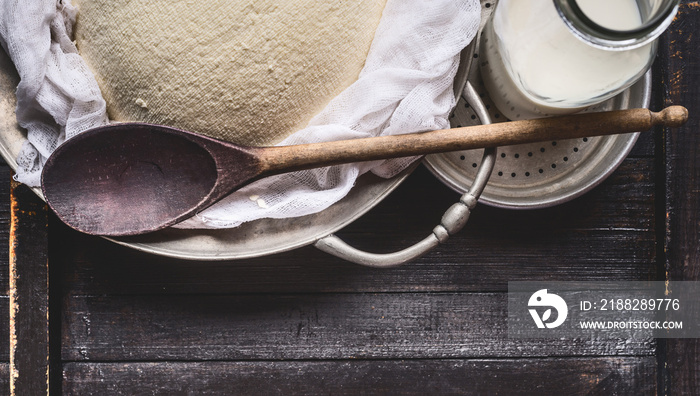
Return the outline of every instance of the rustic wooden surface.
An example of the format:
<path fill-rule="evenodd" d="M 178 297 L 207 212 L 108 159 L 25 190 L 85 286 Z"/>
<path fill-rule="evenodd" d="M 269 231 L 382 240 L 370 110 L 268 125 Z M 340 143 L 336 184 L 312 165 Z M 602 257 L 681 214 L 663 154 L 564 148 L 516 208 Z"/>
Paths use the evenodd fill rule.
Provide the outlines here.
<path fill-rule="evenodd" d="M 46 204 L 27 187 L 16 182 L 11 182 L 9 198 L 10 205 L 9 254 L 9 267 L 10 299 L 9 303 L 10 357 L 10 395 L 40 395 L 49 393 L 49 282 L 48 241 L 48 210 Z"/>
<path fill-rule="evenodd" d="M 664 239 L 664 265 L 668 280 L 700 280 L 700 140 L 697 135 L 699 124 L 697 115 L 685 127 L 666 133 L 664 167 L 666 174 L 664 189 L 666 224 Z M 692 103 L 700 112 L 700 91 L 698 87 L 700 80 L 700 39 L 700 5 L 697 1 L 682 5 L 674 28 L 668 33 L 666 41 L 667 53 L 662 55 L 665 72 L 663 96 L 666 103 L 675 102 Z M 673 394 L 692 394 L 700 391 L 700 339 L 669 339 L 661 348 L 666 357 L 662 380 L 663 391 Z"/>
<path fill-rule="evenodd" d="M 654 68 L 653 109 L 672 103 L 685 105 L 692 113 L 688 125 L 673 131 L 659 129 L 642 137 L 631 154 L 611 177 L 585 196 L 553 208 L 528 211 L 510 211 L 478 205 L 465 229 L 428 255 L 406 266 L 385 270 L 368 269 L 341 261 L 309 247 L 258 259 L 224 262 L 196 262 L 152 256 L 72 231 L 51 216 L 49 220 L 52 313 L 59 319 L 51 322 L 51 351 L 58 363 L 51 385 L 52 392 L 75 395 L 134 394 L 555 394 L 680 395 L 697 394 L 700 384 L 698 340 L 519 340 L 507 338 L 505 317 L 507 282 L 527 280 L 697 280 L 700 275 L 699 238 L 700 210 L 698 121 L 700 112 L 699 90 L 700 4 L 686 1 L 670 32 L 664 36 Z M 357 247 L 379 252 L 400 249 L 424 237 L 458 196 L 420 167 L 402 186 L 376 208 L 338 234 Z M 9 389 L 9 342 L 0 344 L 0 389 Z M 1 250 L 8 245 L 9 199 L 0 200 Z M 0 313 L 9 319 L 9 267 L 1 266 L 0 277 L 4 292 Z M 9 187 L 9 170 L 0 166 L 0 177 L 7 181 L 0 191 L 6 198 Z M 0 332 L 9 341 L 7 318 Z"/>

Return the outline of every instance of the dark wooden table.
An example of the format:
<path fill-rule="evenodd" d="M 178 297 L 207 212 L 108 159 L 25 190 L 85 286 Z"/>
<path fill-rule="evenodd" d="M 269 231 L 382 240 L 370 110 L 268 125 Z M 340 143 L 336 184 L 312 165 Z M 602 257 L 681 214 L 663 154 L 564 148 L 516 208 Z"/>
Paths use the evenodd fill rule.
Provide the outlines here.
<path fill-rule="evenodd" d="M 544 394 L 700 394 L 699 342 L 695 339 L 617 340 L 510 340 L 506 334 L 507 282 L 532 280 L 591 281 L 624 280 L 697 280 L 700 276 L 700 23 L 700 4 L 686 1 L 671 29 L 663 37 L 654 70 L 652 109 L 676 103 L 690 108 L 691 120 L 682 128 L 645 134 L 617 171 L 599 187 L 575 200 L 553 208 L 529 211 L 511 211 L 479 205 L 465 229 L 425 257 L 397 269 L 377 270 L 343 262 L 309 247 L 259 259 L 225 262 L 195 262 L 152 256 L 70 230 L 46 211 L 45 205 L 23 186 L 10 185 L 10 169 L 0 167 L 3 184 L 0 212 L 2 248 L 10 264 L 1 266 L 3 326 L 0 354 L 1 387 L 18 395 L 44 394 L 48 385 L 52 394 L 90 395 L 125 394 Z M 366 250 L 385 252 L 403 248 L 424 237 L 458 196 L 421 167 L 385 201 L 338 235 Z"/>

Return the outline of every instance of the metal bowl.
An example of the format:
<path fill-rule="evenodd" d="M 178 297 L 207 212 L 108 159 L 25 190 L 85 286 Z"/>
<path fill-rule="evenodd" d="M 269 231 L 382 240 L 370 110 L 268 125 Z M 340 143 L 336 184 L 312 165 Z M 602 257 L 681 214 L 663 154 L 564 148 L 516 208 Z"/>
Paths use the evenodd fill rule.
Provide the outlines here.
<path fill-rule="evenodd" d="M 598 137 L 499 147 L 493 172 L 482 194 L 479 202 L 498 207 L 513 209 L 532 209 L 553 206 L 573 199 L 592 189 L 610 175 L 626 157 L 636 142 L 639 133 L 631 133 Z M 484 150 L 469 150 L 427 156 L 424 162 L 434 175 L 454 190 L 461 193 L 468 191 L 478 172 Z M 649 70 L 641 80 L 617 96 L 597 106 L 586 109 L 586 112 L 648 107 L 650 101 L 651 83 L 651 74 Z M 494 123 L 507 121 L 491 101 L 481 79 L 478 67 L 472 67 L 469 79 L 486 106 Z M 451 121 L 454 126 L 479 125 L 480 121 L 472 106 L 463 101 L 458 104 Z"/>
<path fill-rule="evenodd" d="M 364 214 L 391 192 L 410 174 L 415 166 L 390 179 L 383 179 L 369 174 L 361 177 L 348 196 L 322 213 L 292 219 L 278 220 L 265 219 L 248 223 L 234 229 L 216 230 L 198 230 L 168 229 L 147 235 L 136 237 L 110 239 L 115 242 L 142 251 L 177 258 L 199 260 L 214 260 L 239 259 L 267 255 L 293 249 L 310 244 L 337 231 Z M 12 170 L 17 168 L 16 158 L 23 144 L 26 140 L 26 135 L 17 124 L 15 116 L 16 99 L 14 94 L 19 78 L 9 58 L 0 48 L 0 153 Z M 32 189 L 41 197 L 41 189 Z"/>
<path fill-rule="evenodd" d="M 390 179 L 380 178 L 371 174 L 362 175 L 346 197 L 322 212 L 306 216 L 287 219 L 264 219 L 250 222 L 232 229 L 181 229 L 171 228 L 137 237 L 107 238 L 115 242 L 144 252 L 182 259 L 201 260 L 229 260 L 263 256 L 290 250 L 312 244 L 327 252 L 361 264 L 379 266 L 391 266 L 406 262 L 426 252 L 440 241 L 431 237 L 426 242 L 393 254 L 375 255 L 357 250 L 345 244 L 332 234 L 362 216 L 390 193 L 417 167 L 417 163 Z M 11 168 L 17 170 L 16 158 L 22 146 L 27 140 L 25 134 L 16 122 L 15 114 L 16 100 L 14 92 L 19 78 L 9 57 L 0 48 L 0 136 L 0 153 Z M 460 95 L 467 78 L 470 62 L 462 62 L 455 84 L 455 93 Z M 463 50 L 462 59 L 471 59 L 474 48 L 473 44 Z M 43 199 L 41 189 L 35 187 L 33 191 Z"/>

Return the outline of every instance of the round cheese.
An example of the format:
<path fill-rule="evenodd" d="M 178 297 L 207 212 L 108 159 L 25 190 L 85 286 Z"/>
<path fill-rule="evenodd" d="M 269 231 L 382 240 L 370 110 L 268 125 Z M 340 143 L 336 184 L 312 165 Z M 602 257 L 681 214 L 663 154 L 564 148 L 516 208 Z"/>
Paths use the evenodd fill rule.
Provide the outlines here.
<path fill-rule="evenodd" d="M 257 145 L 274 144 L 300 129 L 334 97 L 356 80 L 368 52 L 386 0 L 211 0 L 207 1 L 185 0 L 79 0 L 75 36 L 80 53 L 95 75 L 106 101 L 110 118 L 119 121 L 140 121 L 167 125 L 242 144 Z"/>

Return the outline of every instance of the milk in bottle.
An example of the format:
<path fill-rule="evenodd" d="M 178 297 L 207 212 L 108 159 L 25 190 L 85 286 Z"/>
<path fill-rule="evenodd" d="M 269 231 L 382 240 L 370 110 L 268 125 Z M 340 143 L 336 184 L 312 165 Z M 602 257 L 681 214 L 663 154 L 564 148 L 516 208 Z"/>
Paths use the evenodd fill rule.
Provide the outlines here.
<path fill-rule="evenodd" d="M 633 49 L 604 48 L 585 41 L 576 35 L 560 16 L 552 0 L 501 0 L 483 33 L 480 51 L 482 76 L 490 96 L 500 111 L 510 119 L 519 119 L 571 113 L 610 98 L 623 90 L 642 75 L 652 62 L 655 50 L 655 40 Z M 636 0 L 576 0 L 577 4 L 586 16 L 601 27 L 618 31 L 630 31 L 642 25 L 640 10 Z"/>

